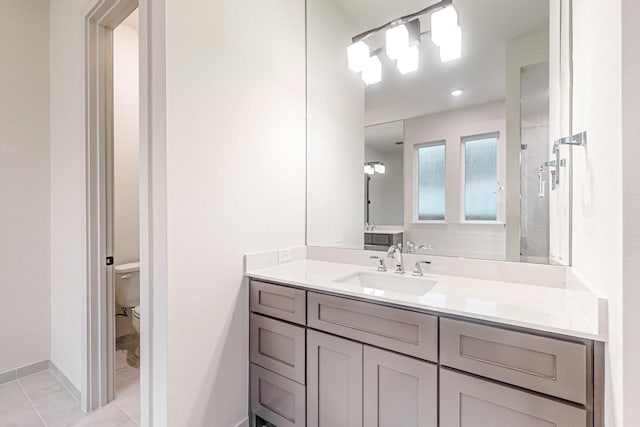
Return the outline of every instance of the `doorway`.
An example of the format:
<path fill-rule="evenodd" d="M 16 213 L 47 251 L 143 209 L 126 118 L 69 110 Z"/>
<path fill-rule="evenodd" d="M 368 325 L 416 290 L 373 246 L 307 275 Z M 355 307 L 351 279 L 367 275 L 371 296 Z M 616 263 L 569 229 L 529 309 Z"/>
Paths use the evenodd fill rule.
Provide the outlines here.
<path fill-rule="evenodd" d="M 138 8 L 113 30 L 113 113 L 112 170 L 107 170 L 107 185 L 113 185 L 113 202 L 106 216 L 112 216 L 113 231 L 112 235 L 113 261 L 114 268 L 113 281 L 115 304 L 115 356 L 113 376 L 114 392 L 113 400 L 118 407 L 140 425 L 140 320 L 141 316 L 140 285 L 140 227 L 139 208 L 140 204 L 139 131 L 140 116 L 139 109 L 139 63 Z"/>

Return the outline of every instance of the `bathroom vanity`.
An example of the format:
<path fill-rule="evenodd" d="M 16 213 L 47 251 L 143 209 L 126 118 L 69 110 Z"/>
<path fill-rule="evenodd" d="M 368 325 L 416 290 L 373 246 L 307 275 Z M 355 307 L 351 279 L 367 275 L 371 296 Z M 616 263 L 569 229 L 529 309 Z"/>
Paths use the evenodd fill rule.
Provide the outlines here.
<path fill-rule="evenodd" d="M 342 426 L 499 427 L 555 425 L 559 427 L 602 426 L 603 374 L 603 342 L 565 289 L 428 274 L 419 278 L 352 265 L 306 260 L 247 273 L 250 278 L 250 410 L 253 425 L 288 427 Z"/>

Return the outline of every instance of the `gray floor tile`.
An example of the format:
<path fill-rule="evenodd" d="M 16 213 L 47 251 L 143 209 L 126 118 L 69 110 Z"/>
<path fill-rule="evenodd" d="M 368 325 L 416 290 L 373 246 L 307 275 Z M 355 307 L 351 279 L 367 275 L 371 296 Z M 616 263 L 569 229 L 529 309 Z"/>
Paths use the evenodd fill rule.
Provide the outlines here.
<path fill-rule="evenodd" d="M 43 427 L 44 425 L 34 408 L 20 386 L 17 381 L 0 385 L 0 427 Z"/>
<path fill-rule="evenodd" d="M 137 423 L 140 424 L 140 393 L 139 370 L 128 366 L 127 367 L 116 370 L 116 395 L 114 403 Z"/>
<path fill-rule="evenodd" d="M 81 409 L 79 402 L 75 399 L 67 389 L 62 385 L 51 371 L 47 370 L 18 379 L 20 383 L 38 412 L 48 427 L 70 427 L 87 416 Z"/>
<path fill-rule="evenodd" d="M 103 427 L 137 427 L 137 425 L 121 410 L 113 403 L 111 403 L 98 410 L 93 412 L 74 426 L 77 427 L 94 427 L 98 426 Z"/>

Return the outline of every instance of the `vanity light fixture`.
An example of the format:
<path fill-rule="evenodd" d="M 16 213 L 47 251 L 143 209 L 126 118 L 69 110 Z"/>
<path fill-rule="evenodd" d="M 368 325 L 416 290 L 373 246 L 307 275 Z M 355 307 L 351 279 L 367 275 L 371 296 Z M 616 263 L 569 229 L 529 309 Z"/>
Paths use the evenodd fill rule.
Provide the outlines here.
<path fill-rule="evenodd" d="M 444 8 L 433 13 L 430 20 L 431 24 L 431 39 L 436 46 L 440 46 L 447 41 L 450 35 L 450 32 L 454 30 L 458 25 L 458 16 L 455 9 L 452 5 Z"/>
<path fill-rule="evenodd" d="M 397 59 L 397 67 L 401 74 L 406 74 L 415 71 L 419 70 L 419 50 L 417 45 L 404 50 Z"/>
<path fill-rule="evenodd" d="M 377 56 L 373 56 L 368 58 L 362 70 L 361 79 L 368 85 L 374 84 L 380 82 L 382 79 L 382 64 Z"/>
<path fill-rule="evenodd" d="M 462 58 L 461 51 L 462 47 L 461 40 L 461 28 L 458 26 L 451 30 L 443 40 L 440 46 L 440 56 L 442 62 L 446 62 Z"/>
<path fill-rule="evenodd" d="M 373 175 L 375 172 L 374 166 L 373 166 L 369 164 L 365 164 L 364 167 L 364 173 L 369 175 Z"/>
<path fill-rule="evenodd" d="M 359 72 L 363 70 L 370 56 L 370 48 L 364 41 L 359 41 L 354 43 L 347 48 L 348 60 L 348 68 L 355 72 Z"/>
<path fill-rule="evenodd" d="M 385 165 L 381 163 L 374 165 L 374 170 L 376 173 L 383 174 L 385 173 L 386 169 Z"/>
<path fill-rule="evenodd" d="M 419 17 L 431 13 L 431 39 L 440 49 L 441 62 L 445 62 L 461 58 L 461 29 L 458 23 L 458 15 L 452 4 L 453 0 L 442 0 L 421 10 L 388 22 L 382 25 L 352 37 L 352 43 L 347 49 L 349 68 L 355 72 L 362 72 L 361 78 L 368 85 L 377 83 L 382 80 L 381 62 L 377 55 L 384 50 L 389 59 L 396 62 L 396 66 L 401 74 L 405 74 L 418 70 L 420 61 L 419 45 L 421 40 L 420 22 Z M 363 41 L 370 36 L 384 30 L 386 46 L 371 52 L 370 47 Z"/>
<path fill-rule="evenodd" d="M 398 59 L 409 47 L 409 32 L 407 28 L 404 24 L 389 28 L 385 33 L 386 45 L 386 55 L 392 60 Z"/>

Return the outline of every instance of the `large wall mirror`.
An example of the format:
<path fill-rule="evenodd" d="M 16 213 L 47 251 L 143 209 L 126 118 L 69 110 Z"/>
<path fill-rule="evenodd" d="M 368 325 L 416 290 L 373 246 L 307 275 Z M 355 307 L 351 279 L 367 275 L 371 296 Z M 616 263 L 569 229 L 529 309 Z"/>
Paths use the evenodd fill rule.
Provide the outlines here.
<path fill-rule="evenodd" d="M 425 254 L 565 265 L 570 264 L 570 153 L 563 154 L 559 167 L 554 162 L 553 141 L 569 133 L 570 84 L 569 1 L 545 0 L 398 0 L 393 2 L 361 0 L 307 0 L 307 148 L 308 156 L 307 245 L 386 250 L 390 244 L 402 243 L 405 251 Z"/>

